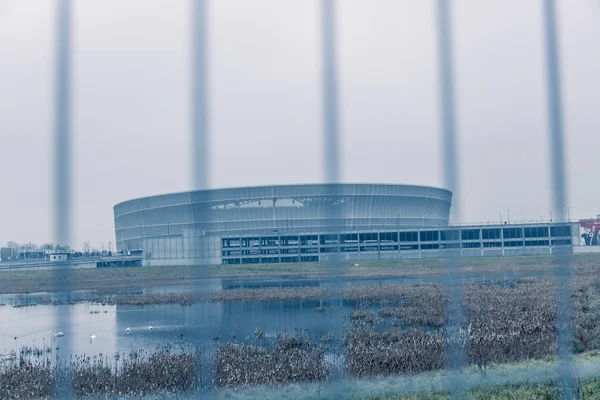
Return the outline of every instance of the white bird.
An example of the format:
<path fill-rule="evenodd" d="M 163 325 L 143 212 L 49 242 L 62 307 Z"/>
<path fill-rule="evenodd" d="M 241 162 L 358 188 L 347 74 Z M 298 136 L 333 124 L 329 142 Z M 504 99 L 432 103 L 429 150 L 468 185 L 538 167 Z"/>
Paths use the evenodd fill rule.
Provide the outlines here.
<path fill-rule="evenodd" d="M 89 336 L 90 339 L 92 340 L 96 338 L 96 336 L 90 333 Z"/>
<path fill-rule="evenodd" d="M 64 335 L 65 334 L 61 331 L 62 332 L 55 332 L 57 331 L 53 329 L 54 335 L 56 337 L 63 337 Z"/>
<path fill-rule="evenodd" d="M 148 329 L 151 330 L 154 328 L 151 326 L 149 326 Z"/>
<path fill-rule="evenodd" d="M 128 333 L 132 330 L 128 327 L 126 329 L 127 334 Z"/>

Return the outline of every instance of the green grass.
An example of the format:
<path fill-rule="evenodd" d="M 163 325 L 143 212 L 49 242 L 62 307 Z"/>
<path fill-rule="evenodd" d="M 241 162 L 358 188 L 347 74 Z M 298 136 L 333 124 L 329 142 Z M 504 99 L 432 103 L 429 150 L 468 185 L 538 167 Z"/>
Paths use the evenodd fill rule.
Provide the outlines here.
<path fill-rule="evenodd" d="M 559 400 L 559 386 L 555 384 L 532 384 L 530 385 L 512 385 L 500 387 L 471 389 L 473 390 L 468 391 L 467 398 L 473 400 Z M 359 399 L 363 400 L 451 400 L 451 395 L 443 393 L 425 393 L 418 394 L 378 397 L 365 397 Z M 595 379 L 582 382 L 581 389 L 581 399 L 600 399 L 600 380 Z"/>
<path fill-rule="evenodd" d="M 13 270 L 0 272 L 0 293 L 23 293 L 77 290 L 113 290 L 170 285 L 189 285 L 195 280 L 209 277 L 292 276 L 313 277 L 334 276 L 417 276 L 440 275 L 445 265 L 445 260 L 439 259 L 404 259 L 406 260 L 358 261 L 359 267 L 354 266 L 355 262 L 344 262 L 333 265 L 325 263 L 299 263 L 199 266 L 166 266 L 90 269 L 50 270 Z M 466 258 L 462 260 L 464 270 L 473 273 L 497 272 L 501 270 L 542 270 L 556 264 L 558 260 L 569 260 L 573 268 L 594 266 L 600 262 L 600 254 L 585 254 L 558 257 L 548 256 Z"/>

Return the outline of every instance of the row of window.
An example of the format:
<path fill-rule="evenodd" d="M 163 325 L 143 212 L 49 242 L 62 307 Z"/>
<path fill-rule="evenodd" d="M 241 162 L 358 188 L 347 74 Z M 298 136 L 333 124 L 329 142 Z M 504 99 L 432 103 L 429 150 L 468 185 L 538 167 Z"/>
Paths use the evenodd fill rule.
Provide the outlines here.
<path fill-rule="evenodd" d="M 364 252 L 422 250 L 455 249 L 502 248 L 503 242 L 498 241 L 496 242 L 486 242 L 482 243 L 478 242 L 454 243 L 433 243 L 406 245 L 388 245 L 379 247 L 377 246 L 349 246 L 333 247 L 288 249 L 271 249 L 231 250 L 226 250 L 221 253 L 225 257 L 230 257 L 254 255 L 285 255 L 315 253 L 336 253 L 340 252 L 344 253 L 351 252 Z M 556 239 L 554 240 L 530 240 L 504 241 L 504 247 L 524 247 L 558 245 L 571 245 L 571 239 Z"/>
<path fill-rule="evenodd" d="M 463 229 L 435 231 L 390 232 L 376 233 L 329 234 L 315 235 L 258 237 L 254 238 L 223 238 L 222 246 L 226 248 L 233 247 L 256 247 L 301 246 L 321 244 L 321 245 L 354 244 L 413 242 L 457 241 L 507 239 L 547 238 L 550 232 L 550 237 L 568 237 L 572 234 L 569 226 L 552 226 L 549 231 L 547 227 L 504 228 L 476 229 Z"/>
<path fill-rule="evenodd" d="M 269 263 L 306 262 L 319 262 L 319 256 L 291 256 L 293 257 L 269 258 L 262 258 L 258 257 L 248 258 L 242 258 L 226 259 L 222 262 L 225 264 L 250 264 Z"/>

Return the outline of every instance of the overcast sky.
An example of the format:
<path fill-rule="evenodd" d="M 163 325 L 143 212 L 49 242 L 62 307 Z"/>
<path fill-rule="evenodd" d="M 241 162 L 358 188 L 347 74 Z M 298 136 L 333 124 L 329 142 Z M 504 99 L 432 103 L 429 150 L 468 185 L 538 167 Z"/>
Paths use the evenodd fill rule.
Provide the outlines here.
<path fill-rule="evenodd" d="M 191 187 L 190 154 L 190 0 L 73 0 L 73 52 L 74 216 L 74 243 L 78 248 L 85 239 L 97 247 L 114 240 L 113 208 L 115 203 L 138 197 L 187 190 Z M 321 182 L 320 14 L 317 0 L 212 0 L 209 7 L 210 187 Z M 498 221 L 509 208 L 511 221 L 548 218 L 551 211 L 546 106 L 546 83 L 541 0 L 455 0 L 453 18 L 462 204 L 462 222 Z M 337 17 L 342 147 L 342 180 L 346 182 L 400 183 L 442 186 L 435 9 L 434 0 L 339 0 Z M 55 13 L 53 0 L 0 0 L 0 170 L 2 174 L 0 244 L 9 240 L 41 242 L 52 241 L 52 149 Z M 568 198 L 571 218 L 593 217 L 600 212 L 598 190 L 600 135 L 600 0 L 560 0 L 558 6 L 567 156 Z"/>

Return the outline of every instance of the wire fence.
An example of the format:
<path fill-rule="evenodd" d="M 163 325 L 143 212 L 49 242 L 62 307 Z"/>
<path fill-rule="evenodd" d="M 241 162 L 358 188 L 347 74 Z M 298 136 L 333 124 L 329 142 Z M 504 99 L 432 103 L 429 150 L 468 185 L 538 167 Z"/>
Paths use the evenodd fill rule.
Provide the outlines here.
<path fill-rule="evenodd" d="M 58 14 L 55 77 L 55 165 L 54 206 L 56 243 L 70 242 L 73 219 L 72 173 L 71 168 L 73 133 L 71 129 L 72 55 L 72 0 L 55 0 Z M 193 186 L 196 190 L 209 188 L 210 159 L 207 148 L 210 138 L 209 125 L 208 88 L 210 80 L 207 39 L 210 23 L 208 0 L 191 0 L 193 81 L 191 98 L 193 114 L 191 138 Z M 459 169 L 459 156 L 460 144 L 457 139 L 453 65 L 452 0 L 436 0 L 440 86 L 439 95 L 442 113 L 439 139 L 443 157 L 444 185 L 453 192 L 455 204 L 462 199 Z M 552 202 L 556 211 L 554 222 L 567 221 L 565 168 L 559 55 L 557 37 L 557 16 L 555 0 L 541 0 L 544 13 L 545 45 L 548 98 L 547 111 L 550 143 Z M 343 4 L 334 0 L 320 0 L 321 22 L 323 126 L 322 124 L 324 180 L 329 183 L 338 183 L 341 177 L 340 161 L 341 135 L 339 127 L 336 28 L 336 11 Z M 560 378 L 562 399 L 576 398 L 574 390 L 573 335 L 573 311 L 571 301 L 571 279 L 568 258 L 563 258 L 554 274 L 558 308 L 558 352 L 561 361 L 559 368 L 547 366 L 541 371 L 535 368 L 503 375 L 476 384 L 489 385 L 521 382 L 527 378 L 531 382 L 540 381 L 555 373 Z M 446 281 L 449 297 L 446 331 L 451 332 L 465 325 L 465 316 L 462 307 L 464 296 L 460 283 L 461 265 L 460 252 L 447 251 Z M 439 389 L 449 391 L 454 399 L 466 399 L 468 389 L 474 385 L 473 377 L 465 369 L 465 355 L 462 347 L 457 345 L 450 348 L 447 369 L 448 376 L 435 381 Z M 381 389 L 342 379 L 321 388 L 336 398 L 344 398 L 352 396 L 381 394 Z M 417 376 L 409 386 L 406 380 L 390 380 L 389 392 L 400 394 L 420 391 L 432 381 Z M 65 380 L 58 380 L 55 389 L 55 398 L 64 398 L 72 395 L 64 391 L 72 385 Z M 69 322 L 69 313 L 61 313 L 56 325 L 65 327 Z M 460 221 L 459 207 L 453 207 L 452 221 Z M 584 371 L 589 375 L 597 374 L 598 370 L 591 366 Z M 65 290 L 64 274 L 60 274 L 60 289 Z M 311 393 L 310 388 L 298 393 L 300 397 Z M 489 221 L 490 225 L 506 223 L 501 216 L 499 222 Z"/>

